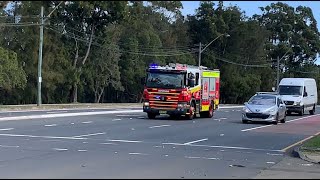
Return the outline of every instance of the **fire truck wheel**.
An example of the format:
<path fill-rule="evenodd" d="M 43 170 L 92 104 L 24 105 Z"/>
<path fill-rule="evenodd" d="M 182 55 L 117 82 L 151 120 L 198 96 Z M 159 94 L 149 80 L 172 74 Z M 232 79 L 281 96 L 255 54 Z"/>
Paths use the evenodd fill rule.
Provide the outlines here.
<path fill-rule="evenodd" d="M 157 114 L 149 113 L 148 114 L 148 118 L 151 119 L 155 119 L 156 115 Z"/>
<path fill-rule="evenodd" d="M 192 120 L 194 117 L 196 112 L 195 105 L 192 101 L 190 108 L 189 114 L 190 113 L 191 114 L 186 115 L 186 117 L 188 120 Z"/>
<path fill-rule="evenodd" d="M 213 108 L 213 103 L 211 103 L 209 109 L 209 111 L 203 112 L 200 113 L 200 117 L 203 118 L 212 118 L 214 113 L 212 112 L 214 111 Z"/>

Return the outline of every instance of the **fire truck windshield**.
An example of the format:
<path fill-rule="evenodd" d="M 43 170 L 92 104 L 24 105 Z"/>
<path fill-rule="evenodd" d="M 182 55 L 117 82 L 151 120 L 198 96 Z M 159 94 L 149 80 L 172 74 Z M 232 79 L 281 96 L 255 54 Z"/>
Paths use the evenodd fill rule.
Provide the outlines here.
<path fill-rule="evenodd" d="M 167 73 L 158 73 L 149 72 L 147 78 L 146 86 L 152 88 L 181 88 L 184 84 L 184 78 L 185 74 Z"/>

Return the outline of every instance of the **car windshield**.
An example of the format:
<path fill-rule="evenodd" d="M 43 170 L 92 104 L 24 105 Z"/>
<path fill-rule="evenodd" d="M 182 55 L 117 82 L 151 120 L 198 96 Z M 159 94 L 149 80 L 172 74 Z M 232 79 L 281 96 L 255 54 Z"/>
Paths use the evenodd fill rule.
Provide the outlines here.
<path fill-rule="evenodd" d="M 256 96 L 252 97 L 249 101 L 248 104 L 259 105 L 275 105 L 276 103 L 276 98 L 273 96 Z"/>
<path fill-rule="evenodd" d="M 282 95 L 302 95 L 302 87 L 300 86 L 285 86 L 281 85 L 280 87 L 279 85 L 279 94 Z"/>
<path fill-rule="evenodd" d="M 146 86 L 152 88 L 179 88 L 183 86 L 184 78 L 184 74 L 166 73 L 154 73 L 150 72 L 148 75 L 147 79 Z"/>

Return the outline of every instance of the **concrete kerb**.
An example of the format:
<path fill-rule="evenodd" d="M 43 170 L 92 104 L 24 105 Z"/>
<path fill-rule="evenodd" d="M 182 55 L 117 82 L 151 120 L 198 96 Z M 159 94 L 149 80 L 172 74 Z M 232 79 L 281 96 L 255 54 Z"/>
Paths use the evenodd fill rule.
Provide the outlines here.
<path fill-rule="evenodd" d="M 306 161 L 317 164 L 320 164 L 320 161 L 318 160 L 312 159 L 314 158 L 309 158 L 305 153 L 304 154 L 302 150 L 301 152 L 301 146 L 293 148 L 293 152 L 292 153 L 294 157 L 298 157 Z"/>

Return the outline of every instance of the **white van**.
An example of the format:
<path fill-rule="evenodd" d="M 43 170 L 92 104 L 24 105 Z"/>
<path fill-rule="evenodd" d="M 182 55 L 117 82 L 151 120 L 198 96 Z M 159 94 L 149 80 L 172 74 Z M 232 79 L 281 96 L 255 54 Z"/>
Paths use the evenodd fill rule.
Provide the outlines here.
<path fill-rule="evenodd" d="M 287 109 L 287 114 L 291 114 L 291 112 L 296 112 L 300 114 L 298 115 L 303 115 L 305 111 L 309 111 L 310 114 L 314 114 L 315 112 L 316 107 L 318 98 L 317 95 L 317 88 L 315 79 L 309 78 L 284 78 L 280 81 L 278 90 L 280 95 L 281 95 L 282 99 L 286 105 Z"/>

